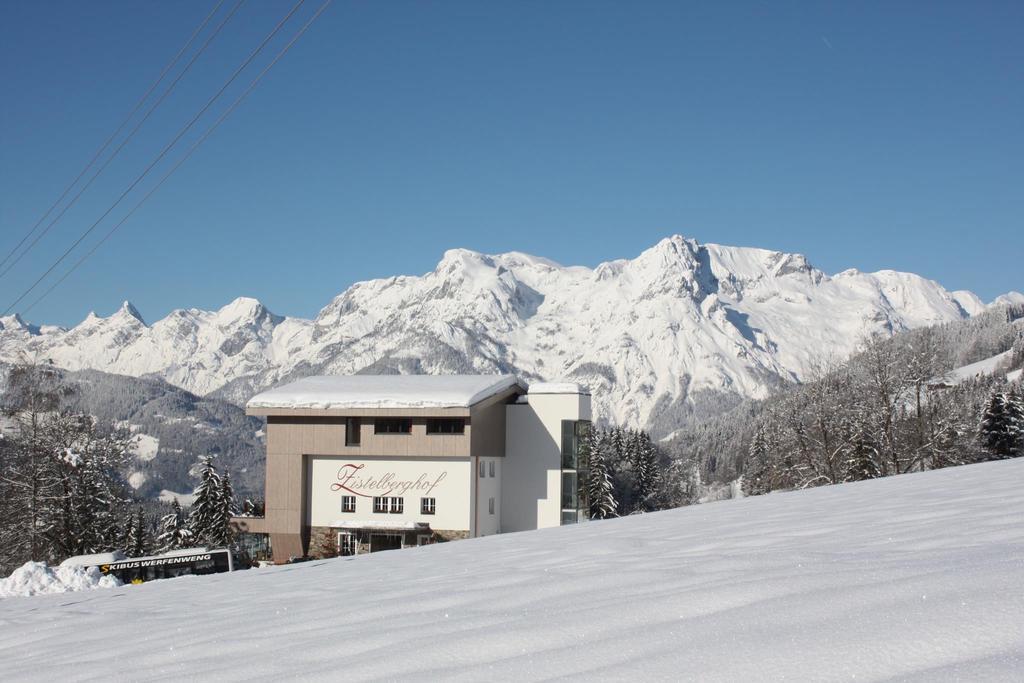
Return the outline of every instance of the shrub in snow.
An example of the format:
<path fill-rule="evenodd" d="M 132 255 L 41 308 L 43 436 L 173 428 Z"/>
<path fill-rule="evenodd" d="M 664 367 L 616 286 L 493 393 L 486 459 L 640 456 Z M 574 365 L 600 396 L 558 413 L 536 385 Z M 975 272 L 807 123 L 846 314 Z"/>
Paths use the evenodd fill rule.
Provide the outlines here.
<path fill-rule="evenodd" d="M 18 568 L 8 577 L 0 580 L 0 597 L 28 596 L 116 587 L 122 585 L 116 577 L 102 574 L 97 567 L 66 566 L 50 567 L 45 563 L 30 561 Z"/>

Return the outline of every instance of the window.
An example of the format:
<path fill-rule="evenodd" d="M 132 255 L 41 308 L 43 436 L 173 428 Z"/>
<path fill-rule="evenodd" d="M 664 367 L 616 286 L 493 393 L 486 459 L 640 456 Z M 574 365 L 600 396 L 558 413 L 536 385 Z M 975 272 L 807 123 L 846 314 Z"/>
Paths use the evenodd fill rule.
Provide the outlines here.
<path fill-rule="evenodd" d="M 577 473 L 567 471 L 562 473 L 562 499 L 561 506 L 563 510 L 570 509 L 575 511 L 578 507 Z"/>
<path fill-rule="evenodd" d="M 436 498 L 421 498 L 421 514 L 428 515 L 434 515 L 436 511 Z"/>
<path fill-rule="evenodd" d="M 427 434 L 464 434 L 465 428 L 465 420 L 461 418 L 432 418 L 427 420 Z"/>
<path fill-rule="evenodd" d="M 489 475 L 490 479 L 495 477 L 495 461 L 491 460 L 493 461 L 489 461 L 488 465 Z"/>
<path fill-rule="evenodd" d="M 376 418 L 374 422 L 374 428 L 375 434 L 410 434 L 412 430 L 412 420 L 409 418 Z"/>
<path fill-rule="evenodd" d="M 431 544 L 434 542 L 431 535 L 422 534 L 417 536 L 417 545 L 420 546 Z"/>
<path fill-rule="evenodd" d="M 479 462 L 479 477 L 481 478 L 485 478 L 485 469 L 486 465 L 485 461 L 481 460 Z"/>
<path fill-rule="evenodd" d="M 338 534 L 338 544 L 339 554 L 343 556 L 349 556 L 357 554 L 357 540 L 354 534 L 346 532 L 342 532 Z"/>
<path fill-rule="evenodd" d="M 341 497 L 341 512 L 346 513 L 354 513 L 356 510 L 356 497 L 354 496 L 345 495 Z"/>
<path fill-rule="evenodd" d="M 359 446 L 361 441 L 360 432 L 361 422 L 359 417 L 346 417 L 345 446 Z"/>
<path fill-rule="evenodd" d="M 374 513 L 382 513 L 401 514 L 404 510 L 404 498 L 398 497 L 373 497 Z"/>
<path fill-rule="evenodd" d="M 489 514 L 494 516 L 495 512 L 495 499 L 496 498 L 493 497 L 489 498 L 488 506 Z"/>

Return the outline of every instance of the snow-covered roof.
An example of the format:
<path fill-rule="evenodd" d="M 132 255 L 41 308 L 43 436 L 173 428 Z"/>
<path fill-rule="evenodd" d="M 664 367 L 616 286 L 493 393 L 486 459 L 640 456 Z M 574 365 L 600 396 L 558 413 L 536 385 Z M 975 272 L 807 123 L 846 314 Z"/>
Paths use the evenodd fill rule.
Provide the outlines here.
<path fill-rule="evenodd" d="M 118 550 L 111 552 L 81 555 L 70 557 L 61 562 L 59 566 L 63 567 L 78 566 L 89 566 L 105 564 L 109 564 L 127 559 L 126 553 Z"/>
<path fill-rule="evenodd" d="M 577 394 L 590 395 L 589 389 L 581 384 L 568 382 L 541 382 L 529 384 L 529 394 Z"/>
<path fill-rule="evenodd" d="M 515 375 L 355 375 L 351 376 L 319 376 L 309 377 L 262 392 L 249 400 L 246 408 L 335 409 L 372 408 L 430 408 L 469 407 L 515 386 L 526 389 Z"/>

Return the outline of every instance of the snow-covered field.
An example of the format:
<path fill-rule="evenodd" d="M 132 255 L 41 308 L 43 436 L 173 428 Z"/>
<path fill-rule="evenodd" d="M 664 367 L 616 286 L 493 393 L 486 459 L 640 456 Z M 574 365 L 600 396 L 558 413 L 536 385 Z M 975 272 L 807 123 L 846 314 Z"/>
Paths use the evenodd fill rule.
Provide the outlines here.
<path fill-rule="evenodd" d="M 1021 680 L 1024 672 L 1024 458 L 805 491 L 709 504 L 649 515 L 373 555 L 67 595 L 9 599 L 0 604 L 0 679 L 101 679 L 368 679 L 471 680 L 603 679 L 712 680 Z"/>
<path fill-rule="evenodd" d="M 956 385 L 965 380 L 985 375 L 993 374 L 999 364 L 1009 359 L 1013 351 L 1009 350 L 989 358 L 955 369 L 948 374 L 947 379 Z"/>

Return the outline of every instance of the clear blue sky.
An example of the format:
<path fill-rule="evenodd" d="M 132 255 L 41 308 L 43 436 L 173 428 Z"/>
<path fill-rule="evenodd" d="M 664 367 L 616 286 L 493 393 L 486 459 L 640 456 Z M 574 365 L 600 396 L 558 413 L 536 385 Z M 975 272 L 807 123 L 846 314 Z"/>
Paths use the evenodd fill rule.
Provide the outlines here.
<path fill-rule="evenodd" d="M 803 252 L 823 270 L 894 268 L 922 273 L 953 289 L 970 288 L 986 299 L 1024 285 L 1024 2 L 932 2 L 353 2 L 337 1 L 228 122 L 92 260 L 27 316 L 37 322 L 75 324 L 91 309 L 107 315 L 129 298 L 151 322 L 177 307 L 216 308 L 241 295 L 257 297 L 280 314 L 310 316 L 355 280 L 431 270 L 446 248 L 463 247 L 489 252 L 522 250 L 576 265 L 632 256 L 674 232 L 704 241 Z M 6 0 L 0 7 L 0 259 L 60 193 L 214 2 L 57 2 Z M 164 106 L 96 185 L 0 286 L 3 309 L 100 213 L 227 76 L 292 3 L 249 0 Z"/>

